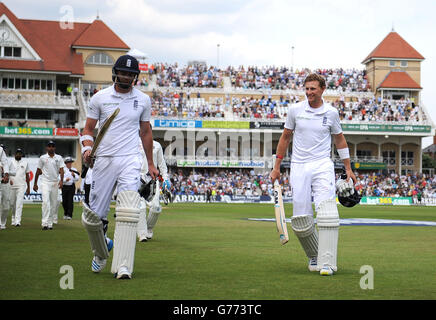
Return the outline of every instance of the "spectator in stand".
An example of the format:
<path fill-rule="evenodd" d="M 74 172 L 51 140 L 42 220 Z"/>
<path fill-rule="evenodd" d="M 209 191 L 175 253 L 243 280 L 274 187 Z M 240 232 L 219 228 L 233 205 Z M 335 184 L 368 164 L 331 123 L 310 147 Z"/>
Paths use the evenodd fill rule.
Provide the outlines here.
<path fill-rule="evenodd" d="M 246 169 L 227 170 L 225 169 L 196 169 L 194 173 L 184 174 L 182 170 L 170 173 L 174 188 L 175 194 L 182 195 L 194 194 L 207 196 L 207 190 L 213 190 L 213 195 L 232 195 L 236 196 L 259 195 L 273 195 L 273 186 L 269 177 L 269 172 L 258 174 Z M 405 175 L 390 174 L 386 176 L 378 173 L 356 173 L 357 181 L 355 185 L 356 190 L 363 196 L 404 197 L 412 197 L 415 189 L 416 198 L 420 192 L 422 195 L 422 199 L 436 199 L 436 175 L 431 176 L 411 174 Z M 285 196 L 291 196 L 293 191 L 288 187 L 289 177 L 286 172 L 282 177 L 282 184 L 285 186 L 283 191 Z"/>

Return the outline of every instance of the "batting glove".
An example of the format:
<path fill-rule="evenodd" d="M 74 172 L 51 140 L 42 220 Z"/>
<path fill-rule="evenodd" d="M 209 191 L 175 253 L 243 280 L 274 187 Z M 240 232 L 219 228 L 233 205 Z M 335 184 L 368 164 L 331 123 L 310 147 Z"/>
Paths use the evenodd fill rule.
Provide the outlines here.
<path fill-rule="evenodd" d="M 350 178 L 348 182 L 344 179 L 342 179 L 340 178 L 336 183 L 336 190 L 341 197 L 347 197 L 353 194 L 354 194 L 354 185 L 352 179 Z"/>

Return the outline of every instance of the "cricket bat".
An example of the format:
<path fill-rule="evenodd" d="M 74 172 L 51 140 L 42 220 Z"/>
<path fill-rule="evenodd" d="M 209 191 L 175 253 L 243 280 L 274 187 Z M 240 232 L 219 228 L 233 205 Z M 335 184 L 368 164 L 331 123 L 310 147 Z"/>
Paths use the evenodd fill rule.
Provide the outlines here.
<path fill-rule="evenodd" d="M 92 168 L 96 152 L 98 147 L 111 124 L 120 111 L 120 108 L 117 108 L 108 118 L 100 129 L 97 135 L 91 151 L 90 158 L 92 159 L 91 162 L 90 167 Z"/>
<path fill-rule="evenodd" d="M 275 218 L 276 222 L 277 230 L 279 234 L 280 241 L 282 245 L 286 244 L 289 240 L 288 232 L 287 228 L 283 202 L 282 196 L 282 192 L 281 187 L 278 180 L 277 179 L 274 183 L 274 202 Z"/>

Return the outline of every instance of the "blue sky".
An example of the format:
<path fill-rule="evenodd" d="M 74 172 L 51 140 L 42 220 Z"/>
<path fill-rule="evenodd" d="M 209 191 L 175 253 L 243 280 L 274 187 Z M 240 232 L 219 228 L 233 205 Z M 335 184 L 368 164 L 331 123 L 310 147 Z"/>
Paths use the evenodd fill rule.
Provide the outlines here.
<path fill-rule="evenodd" d="M 179 62 L 182 66 L 190 60 L 204 60 L 209 64 L 222 66 L 255 65 L 285 65 L 297 67 L 323 68 L 338 67 L 363 69 L 362 61 L 383 39 L 393 28 L 427 59 L 422 64 L 422 99 L 436 123 L 436 88 L 433 79 L 436 69 L 436 20 L 434 16 L 436 1 L 432 0 L 411 1 L 407 0 L 322 0 L 297 1 L 293 0 L 155 0 L 79 0 L 75 1 L 43 0 L 38 1 L 20 0 L 5 0 L 5 4 L 20 18 L 50 20 L 62 20 L 65 16 L 65 6 L 71 9 L 73 20 L 79 22 L 92 22 L 97 15 L 130 46 L 149 54 L 149 62 Z M 430 144 L 432 139 L 424 139 L 424 146 Z"/>

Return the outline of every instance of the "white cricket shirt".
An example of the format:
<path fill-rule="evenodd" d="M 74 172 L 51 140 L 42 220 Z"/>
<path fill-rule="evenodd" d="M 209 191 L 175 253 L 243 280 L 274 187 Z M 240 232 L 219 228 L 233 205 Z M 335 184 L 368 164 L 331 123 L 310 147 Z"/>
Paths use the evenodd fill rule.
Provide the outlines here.
<path fill-rule="evenodd" d="M 0 168 L 1 166 L 3 168 L 3 172 L 4 174 L 9 173 L 9 169 L 7 157 L 2 147 L 0 147 Z"/>
<path fill-rule="evenodd" d="M 66 186 L 70 186 L 72 185 L 79 180 L 80 175 L 77 173 L 77 169 L 73 167 L 71 167 L 71 170 L 67 167 L 65 166 L 64 170 L 64 174 L 63 185 Z M 73 173 L 70 171 L 72 170 L 75 171 L 73 177 Z M 68 181 L 66 180 L 69 179 Z"/>
<path fill-rule="evenodd" d="M 30 171 L 27 161 L 22 159 L 18 161 L 14 158 L 11 162 L 9 168 L 9 172 L 10 176 L 9 177 L 13 184 L 11 186 L 12 188 L 17 187 L 17 188 L 21 186 L 26 185 L 26 173 L 29 173 Z"/>
<path fill-rule="evenodd" d="M 331 134 L 340 134 L 342 130 L 340 123 L 338 111 L 328 103 L 324 102 L 322 106 L 318 108 L 311 108 L 307 100 L 299 103 L 292 105 L 288 108 L 287 118 L 284 127 L 293 131 L 292 162 L 297 163 L 305 163 L 331 157 Z"/>
<path fill-rule="evenodd" d="M 46 154 L 41 156 L 39 160 L 37 168 L 41 169 L 42 173 L 41 177 L 43 180 L 43 182 L 58 182 L 59 180 L 59 172 L 60 168 L 65 168 L 65 165 L 62 157 L 61 156 L 56 154 L 52 157 L 50 157 L 48 153 Z"/>
<path fill-rule="evenodd" d="M 153 162 L 156 168 L 158 168 L 162 177 L 164 180 L 168 180 L 168 171 L 165 160 L 163 156 L 163 151 L 162 147 L 160 143 L 154 140 L 153 141 Z M 143 158 L 143 162 L 141 170 L 141 173 L 146 174 L 147 174 L 148 170 L 148 164 L 145 152 L 141 143 L 140 148 L 140 150 Z"/>
<path fill-rule="evenodd" d="M 139 127 L 140 121 L 150 121 L 151 113 L 151 101 L 148 95 L 134 88 L 128 93 L 124 94 L 118 93 L 112 84 L 112 86 L 97 92 L 91 99 L 89 104 L 87 118 L 99 120 L 99 127 L 101 127 L 109 116 L 119 107 L 120 111 L 112 123 L 102 140 L 96 152 L 96 156 L 125 156 L 139 153 L 138 146 L 140 142 L 139 133 Z"/>

